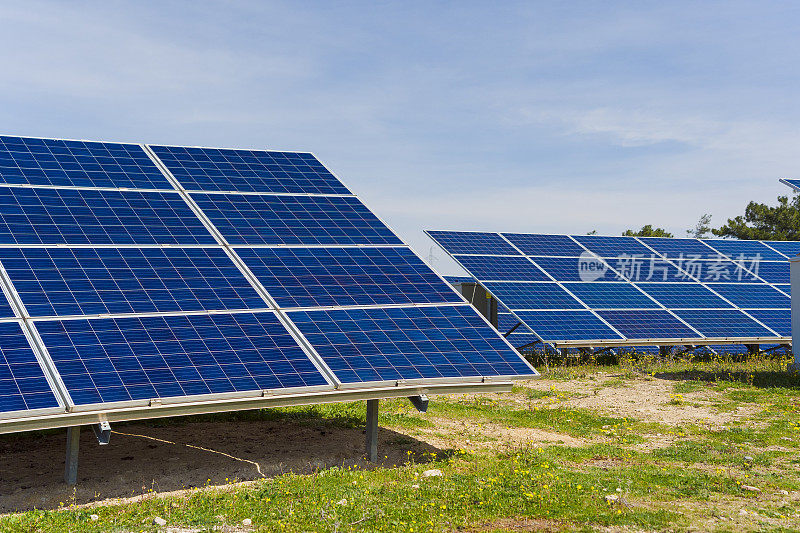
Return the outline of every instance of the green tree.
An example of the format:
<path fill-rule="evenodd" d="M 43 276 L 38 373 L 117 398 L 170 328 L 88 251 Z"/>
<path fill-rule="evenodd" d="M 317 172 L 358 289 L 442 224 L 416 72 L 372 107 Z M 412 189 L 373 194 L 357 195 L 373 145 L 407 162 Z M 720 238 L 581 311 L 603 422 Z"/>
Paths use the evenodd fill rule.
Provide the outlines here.
<path fill-rule="evenodd" d="M 708 214 L 702 214 L 697 223 L 693 229 L 688 229 L 686 234 L 691 237 L 700 239 L 707 238 L 712 229 L 711 230 L 710 224 L 712 215 Z"/>
<path fill-rule="evenodd" d="M 786 196 L 778 196 L 778 206 L 770 206 L 762 203 L 750 202 L 746 207 L 744 216 L 738 216 L 728 220 L 726 224 L 719 228 L 711 230 L 714 235 L 722 237 L 734 237 L 739 239 L 758 240 L 800 240 L 800 194 L 791 200 Z"/>
<path fill-rule="evenodd" d="M 673 235 L 662 228 L 655 228 L 650 224 L 644 226 L 639 230 L 637 231 L 629 229 L 622 233 L 623 236 L 654 237 L 673 237 Z"/>

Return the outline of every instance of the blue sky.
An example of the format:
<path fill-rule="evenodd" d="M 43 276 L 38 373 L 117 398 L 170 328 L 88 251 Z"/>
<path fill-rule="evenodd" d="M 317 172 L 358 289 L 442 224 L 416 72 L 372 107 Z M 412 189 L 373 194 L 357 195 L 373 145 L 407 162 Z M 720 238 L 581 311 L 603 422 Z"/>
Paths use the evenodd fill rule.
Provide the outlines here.
<path fill-rule="evenodd" d="M 789 190 L 776 179 L 800 176 L 800 106 L 797 99 L 800 74 L 800 4 L 773 2 L 607 2 L 397 3 L 141 2 L 25 2 L 0 3 L 0 130 L 8 134 L 194 145 L 306 150 L 314 152 L 422 255 L 429 256 L 431 244 L 422 228 L 581 233 L 594 229 L 610 235 L 651 222 L 681 236 L 706 211 L 717 225 L 742 212 L 748 200 L 771 202 Z M 458 271 L 436 250 L 434 266 L 448 274 Z"/>

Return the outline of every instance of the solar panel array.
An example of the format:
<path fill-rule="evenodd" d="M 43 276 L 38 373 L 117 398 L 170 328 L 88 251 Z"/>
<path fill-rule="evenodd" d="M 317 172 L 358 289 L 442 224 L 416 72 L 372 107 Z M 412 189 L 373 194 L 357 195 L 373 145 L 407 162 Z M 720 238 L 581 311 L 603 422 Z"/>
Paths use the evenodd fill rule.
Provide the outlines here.
<path fill-rule="evenodd" d="M 796 191 L 800 191 L 800 180 L 794 179 L 781 179 L 779 181 L 787 185 Z"/>
<path fill-rule="evenodd" d="M 485 379 L 536 375 L 534 369 L 467 303 L 438 276 L 311 154 L 0 137 L 0 344 L 0 420 L 52 416 L 69 411 L 100 411 L 157 405 L 260 397 L 264 394 L 302 394 L 344 387 L 374 389 L 402 382 L 479 384 Z"/>
<path fill-rule="evenodd" d="M 790 335 L 789 258 L 800 252 L 800 242 L 685 239 L 469 232 L 427 231 L 431 237 L 543 342 L 564 346 L 634 345 L 638 342 L 673 344 L 680 342 L 706 344 L 787 342 Z"/>

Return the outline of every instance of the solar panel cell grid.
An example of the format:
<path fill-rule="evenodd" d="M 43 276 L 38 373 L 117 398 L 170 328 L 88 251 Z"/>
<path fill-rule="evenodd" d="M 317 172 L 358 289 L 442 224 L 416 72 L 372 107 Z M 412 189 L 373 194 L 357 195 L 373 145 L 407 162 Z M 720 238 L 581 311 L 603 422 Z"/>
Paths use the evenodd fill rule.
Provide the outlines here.
<path fill-rule="evenodd" d="M 738 310 L 678 310 L 673 312 L 707 337 L 772 337 L 774 334 Z"/>
<path fill-rule="evenodd" d="M 564 287 L 576 297 L 589 307 L 593 309 L 632 309 L 659 308 L 659 305 L 632 285 L 624 283 L 565 283 Z"/>
<path fill-rule="evenodd" d="M 497 334 L 495 330 L 485 323 L 469 305 L 432 307 L 351 309 L 288 312 L 289 317 L 343 383 L 355 383 L 404 379 L 531 375 L 536 373 Z"/>
<path fill-rule="evenodd" d="M 256 391 L 268 389 L 327 385 L 325 379 L 272 312 L 249 313 L 94 319 L 90 320 L 38 321 L 36 326 L 75 404 L 79 405 L 211 394 Z"/>
<path fill-rule="evenodd" d="M 345 305 L 370 305 L 463 302 L 457 293 L 437 276 L 408 248 L 280 248 L 237 248 L 237 252 L 280 307 L 303 307 Z"/>
<path fill-rule="evenodd" d="M 521 255 L 510 245 L 497 233 L 465 232 L 441 231 L 427 231 L 429 236 L 451 254 L 506 255 Z"/>
<path fill-rule="evenodd" d="M 614 270 L 610 267 L 609 263 L 601 259 L 597 258 L 590 260 L 583 260 L 577 257 L 529 257 L 534 262 L 557 281 L 573 281 L 577 282 L 584 281 L 588 282 L 595 281 L 625 282 L 625 280 L 618 276 Z"/>
<path fill-rule="evenodd" d="M 666 310 L 609 310 L 605 311 L 598 311 L 599 315 L 628 339 L 660 339 L 683 338 L 698 338 L 698 334 L 675 317 Z"/>
<path fill-rule="evenodd" d="M 632 237 L 611 237 L 588 235 L 572 237 L 591 251 L 600 256 L 605 257 L 636 256 L 649 257 L 653 252 Z"/>
<path fill-rule="evenodd" d="M 782 336 L 788 337 L 792 337 L 791 324 L 791 309 L 768 309 L 766 310 L 747 310 L 746 313 L 755 319 Z"/>
<path fill-rule="evenodd" d="M 93 187 L 112 187 L 173 189 L 172 185 L 150 159 L 139 145 L 129 144 L 71 141 L 0 136 L 0 182 L 11 184 Z"/>
<path fill-rule="evenodd" d="M 687 259 L 691 258 L 704 259 L 715 258 L 720 254 L 697 239 L 681 239 L 657 237 L 643 238 L 639 238 L 643 243 L 665 257 L 671 259 Z"/>
<path fill-rule="evenodd" d="M 623 338 L 590 311 L 521 311 L 516 314 L 540 337 L 546 342 L 550 341 L 583 340 L 619 340 Z"/>
<path fill-rule="evenodd" d="M 791 303 L 789 298 L 771 286 L 764 284 L 725 284 L 722 283 L 710 285 L 712 289 L 726 299 L 730 301 L 736 306 L 740 308 L 789 308 Z"/>
<path fill-rule="evenodd" d="M 178 193 L 0 187 L 0 244 L 214 244 L 217 243 Z"/>
<path fill-rule="evenodd" d="M 767 282 L 777 284 L 790 284 L 790 273 L 788 261 L 761 261 L 754 265 L 749 267 L 751 272 Z"/>
<path fill-rule="evenodd" d="M 505 233 L 501 234 L 505 237 L 526 255 L 537 256 L 571 256 L 578 257 L 586 250 L 568 236 L 564 235 L 528 234 Z"/>
<path fill-rule="evenodd" d="M 728 282 L 741 283 L 763 283 L 750 269 L 755 265 L 765 264 L 764 262 L 736 261 L 732 261 L 725 259 L 705 260 L 687 259 L 685 260 L 677 259 L 673 261 L 685 272 L 695 278 L 704 283 L 724 283 Z"/>
<path fill-rule="evenodd" d="M 751 260 L 755 259 L 760 260 L 784 260 L 784 257 L 759 241 L 750 241 L 710 239 L 704 241 L 705 243 L 729 258 L 735 260 L 740 259 Z"/>
<path fill-rule="evenodd" d="M 800 252 L 800 241 L 764 241 L 768 246 L 776 250 L 780 253 L 787 258 L 791 258 L 797 256 Z"/>
<path fill-rule="evenodd" d="M 0 413 L 6 413 L 36 409 L 57 408 L 58 402 L 18 322 L 5 322 L 0 324 Z"/>
<path fill-rule="evenodd" d="M 558 285 L 554 283 L 525 283 L 503 282 L 494 282 L 483 285 L 491 294 L 511 310 L 522 309 L 584 309 L 583 305 Z"/>
<path fill-rule="evenodd" d="M 149 145 L 153 151 L 185 189 L 191 190 L 329 194 L 351 194 L 349 190 L 336 178 L 310 153 L 183 147 L 157 146 Z"/>
<path fill-rule="evenodd" d="M 192 197 L 230 244 L 241 245 L 276 245 L 280 244 L 297 245 L 402 245 L 401 241 L 355 197 L 317 197 L 192 193 Z"/>
<path fill-rule="evenodd" d="M 473 256 L 463 255 L 455 255 L 455 259 L 480 280 L 501 280 L 524 281 L 552 281 L 544 273 L 526 258 L 522 257 Z"/>
<path fill-rule="evenodd" d="M 221 248 L 0 248 L 0 260 L 8 273 L 30 316 L 51 316 L 215 310 L 264 308 L 268 306 Z"/>
<path fill-rule="evenodd" d="M 733 306 L 716 295 L 708 289 L 697 283 L 640 283 L 636 285 L 654 298 L 665 307 L 670 308 L 730 308 Z"/>

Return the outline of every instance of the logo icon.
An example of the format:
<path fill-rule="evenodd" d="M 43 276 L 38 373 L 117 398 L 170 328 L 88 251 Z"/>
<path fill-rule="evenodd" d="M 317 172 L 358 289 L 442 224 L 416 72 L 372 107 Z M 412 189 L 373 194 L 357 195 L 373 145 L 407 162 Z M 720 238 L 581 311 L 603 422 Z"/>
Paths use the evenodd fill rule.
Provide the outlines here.
<path fill-rule="evenodd" d="M 603 259 L 591 252 L 585 251 L 580 256 L 578 262 L 579 278 L 584 282 L 590 282 L 595 281 L 604 276 L 608 268 L 608 266 Z"/>

